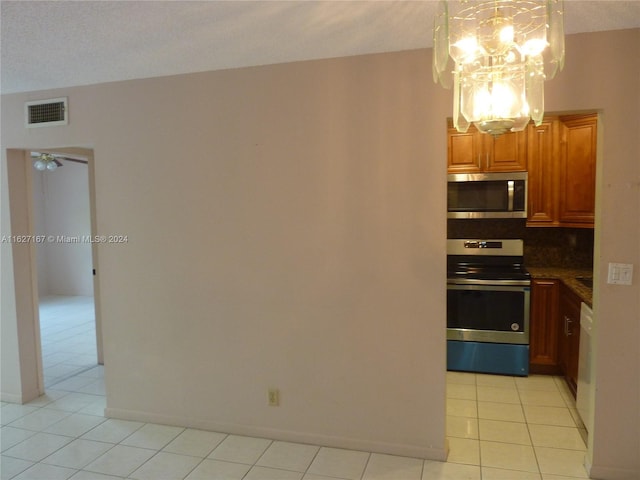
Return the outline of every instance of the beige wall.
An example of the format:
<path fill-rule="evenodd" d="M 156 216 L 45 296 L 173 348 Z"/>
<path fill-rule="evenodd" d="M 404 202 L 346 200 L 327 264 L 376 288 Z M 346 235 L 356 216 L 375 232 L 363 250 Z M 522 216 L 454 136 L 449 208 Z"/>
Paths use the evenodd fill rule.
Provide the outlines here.
<path fill-rule="evenodd" d="M 64 166 L 52 172 L 32 170 L 33 184 L 33 203 L 35 234 L 47 237 L 87 237 L 91 235 L 88 169 L 86 164 L 61 160 Z M 47 295 L 70 295 L 93 296 L 91 243 L 82 240 L 78 243 L 55 240 L 38 243 L 36 247 L 37 255 L 38 292 L 41 297 Z"/>
<path fill-rule="evenodd" d="M 1 322 L 0 341 L 0 351 L 1 355 L 0 368 L 0 389 L 2 401 L 23 402 L 19 347 L 18 340 L 18 328 L 16 314 L 15 282 L 13 276 L 13 259 L 12 244 L 3 241 L 0 245 L 0 318 Z M 3 161 L 0 167 L 0 203 L 1 211 L 0 234 L 4 237 L 11 234 L 10 225 L 11 221 L 9 207 L 9 196 L 7 174 L 7 164 Z"/>
<path fill-rule="evenodd" d="M 599 128 L 599 152 L 594 270 L 596 286 L 594 302 L 596 349 L 595 353 L 597 384 L 594 434 L 590 440 L 594 478 L 615 478 L 634 479 L 640 477 L 640 279 L 640 202 L 640 123 L 638 119 L 640 76 L 640 30 L 569 36 L 566 69 L 548 85 L 546 101 L 550 110 L 598 110 L 602 113 Z M 632 286 L 608 285 L 606 281 L 608 262 L 633 263 L 636 273 Z"/>
<path fill-rule="evenodd" d="M 94 147 L 98 233 L 128 235 L 128 244 L 99 246 L 108 413 L 115 416 L 184 424 L 261 435 L 438 458 L 444 457 L 444 270 L 445 210 L 443 189 L 428 188 L 428 178 L 444 178 L 445 136 L 432 141 L 425 132 L 443 129 L 449 101 L 431 81 L 428 51 L 302 63 L 120 83 L 55 92 L 69 96 L 71 126 L 28 131 L 9 126 L 5 138 L 12 144 Z M 267 407 L 266 390 L 271 386 L 281 389 L 281 407 Z M 20 105 L 26 96 L 16 95 L 3 100 L 3 115 Z"/>
<path fill-rule="evenodd" d="M 2 150 L 3 164 L 0 170 L 2 191 L 0 206 L 2 210 L 2 247 L 0 251 L 0 260 L 2 268 L 2 282 L 0 290 L 1 319 L 1 362 L 0 391 L 2 400 L 23 403 L 32 399 L 43 393 L 43 383 L 41 369 L 40 333 L 37 327 L 38 319 L 37 299 L 34 293 L 37 285 L 35 262 L 35 243 L 9 240 L 12 235 L 22 239 L 30 234 L 30 226 L 33 222 L 31 201 L 32 197 L 30 170 L 31 166 L 27 153 L 21 150 Z"/>
<path fill-rule="evenodd" d="M 3 144 L 16 148 L 76 145 L 94 148 L 98 233 L 129 235 L 127 245 L 100 245 L 99 250 L 108 411 L 111 415 L 438 458 L 444 450 L 445 288 L 445 119 L 450 113 L 450 94 L 431 82 L 430 52 L 424 50 L 197 74 L 2 97 Z M 547 111 L 601 110 L 602 130 L 596 269 L 597 360 L 598 386 L 593 454 L 594 469 L 603 478 L 632 478 L 639 470 L 639 287 L 606 286 L 602 273 L 610 261 L 640 264 L 638 125 L 639 34 L 638 30 L 567 37 L 567 69 L 547 85 Z M 26 132 L 22 126 L 23 101 L 69 95 L 71 125 Z M 283 405 L 266 407 L 266 388 L 279 387 Z"/>

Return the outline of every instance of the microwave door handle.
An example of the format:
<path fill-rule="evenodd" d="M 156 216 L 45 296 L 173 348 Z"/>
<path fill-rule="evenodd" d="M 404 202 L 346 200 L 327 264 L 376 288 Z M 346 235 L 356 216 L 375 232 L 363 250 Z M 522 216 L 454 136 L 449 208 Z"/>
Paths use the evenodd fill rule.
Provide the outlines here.
<path fill-rule="evenodd" d="M 513 211 L 514 205 L 514 195 L 515 185 L 514 187 L 515 182 L 512 180 L 510 180 L 506 183 L 508 184 L 507 189 L 508 187 L 508 211 Z"/>

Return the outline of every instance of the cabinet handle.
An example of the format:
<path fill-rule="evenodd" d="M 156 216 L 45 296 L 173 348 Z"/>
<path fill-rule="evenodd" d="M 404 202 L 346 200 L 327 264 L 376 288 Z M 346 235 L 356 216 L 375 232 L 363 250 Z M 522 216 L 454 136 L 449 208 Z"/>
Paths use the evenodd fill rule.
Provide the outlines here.
<path fill-rule="evenodd" d="M 573 334 L 571 331 L 571 324 L 574 322 L 569 317 L 565 317 L 566 323 L 566 335 L 568 336 L 572 336 Z"/>

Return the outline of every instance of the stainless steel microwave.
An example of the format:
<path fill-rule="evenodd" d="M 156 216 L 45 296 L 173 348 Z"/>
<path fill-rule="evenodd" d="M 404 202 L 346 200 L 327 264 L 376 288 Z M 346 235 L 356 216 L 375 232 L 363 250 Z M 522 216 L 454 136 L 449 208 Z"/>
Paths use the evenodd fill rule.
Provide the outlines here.
<path fill-rule="evenodd" d="M 526 218 L 527 214 L 526 208 L 527 204 L 527 172 L 510 172 L 506 173 L 448 174 L 448 218 L 464 218 L 468 219 L 485 218 Z"/>

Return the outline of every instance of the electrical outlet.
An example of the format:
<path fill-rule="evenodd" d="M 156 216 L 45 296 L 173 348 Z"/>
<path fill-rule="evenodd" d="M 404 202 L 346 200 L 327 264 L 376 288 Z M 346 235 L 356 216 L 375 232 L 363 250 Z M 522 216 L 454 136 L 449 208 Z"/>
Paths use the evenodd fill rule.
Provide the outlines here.
<path fill-rule="evenodd" d="M 279 391 L 277 388 L 269 388 L 268 391 L 268 405 L 271 406 L 279 406 L 280 402 L 280 398 Z"/>

